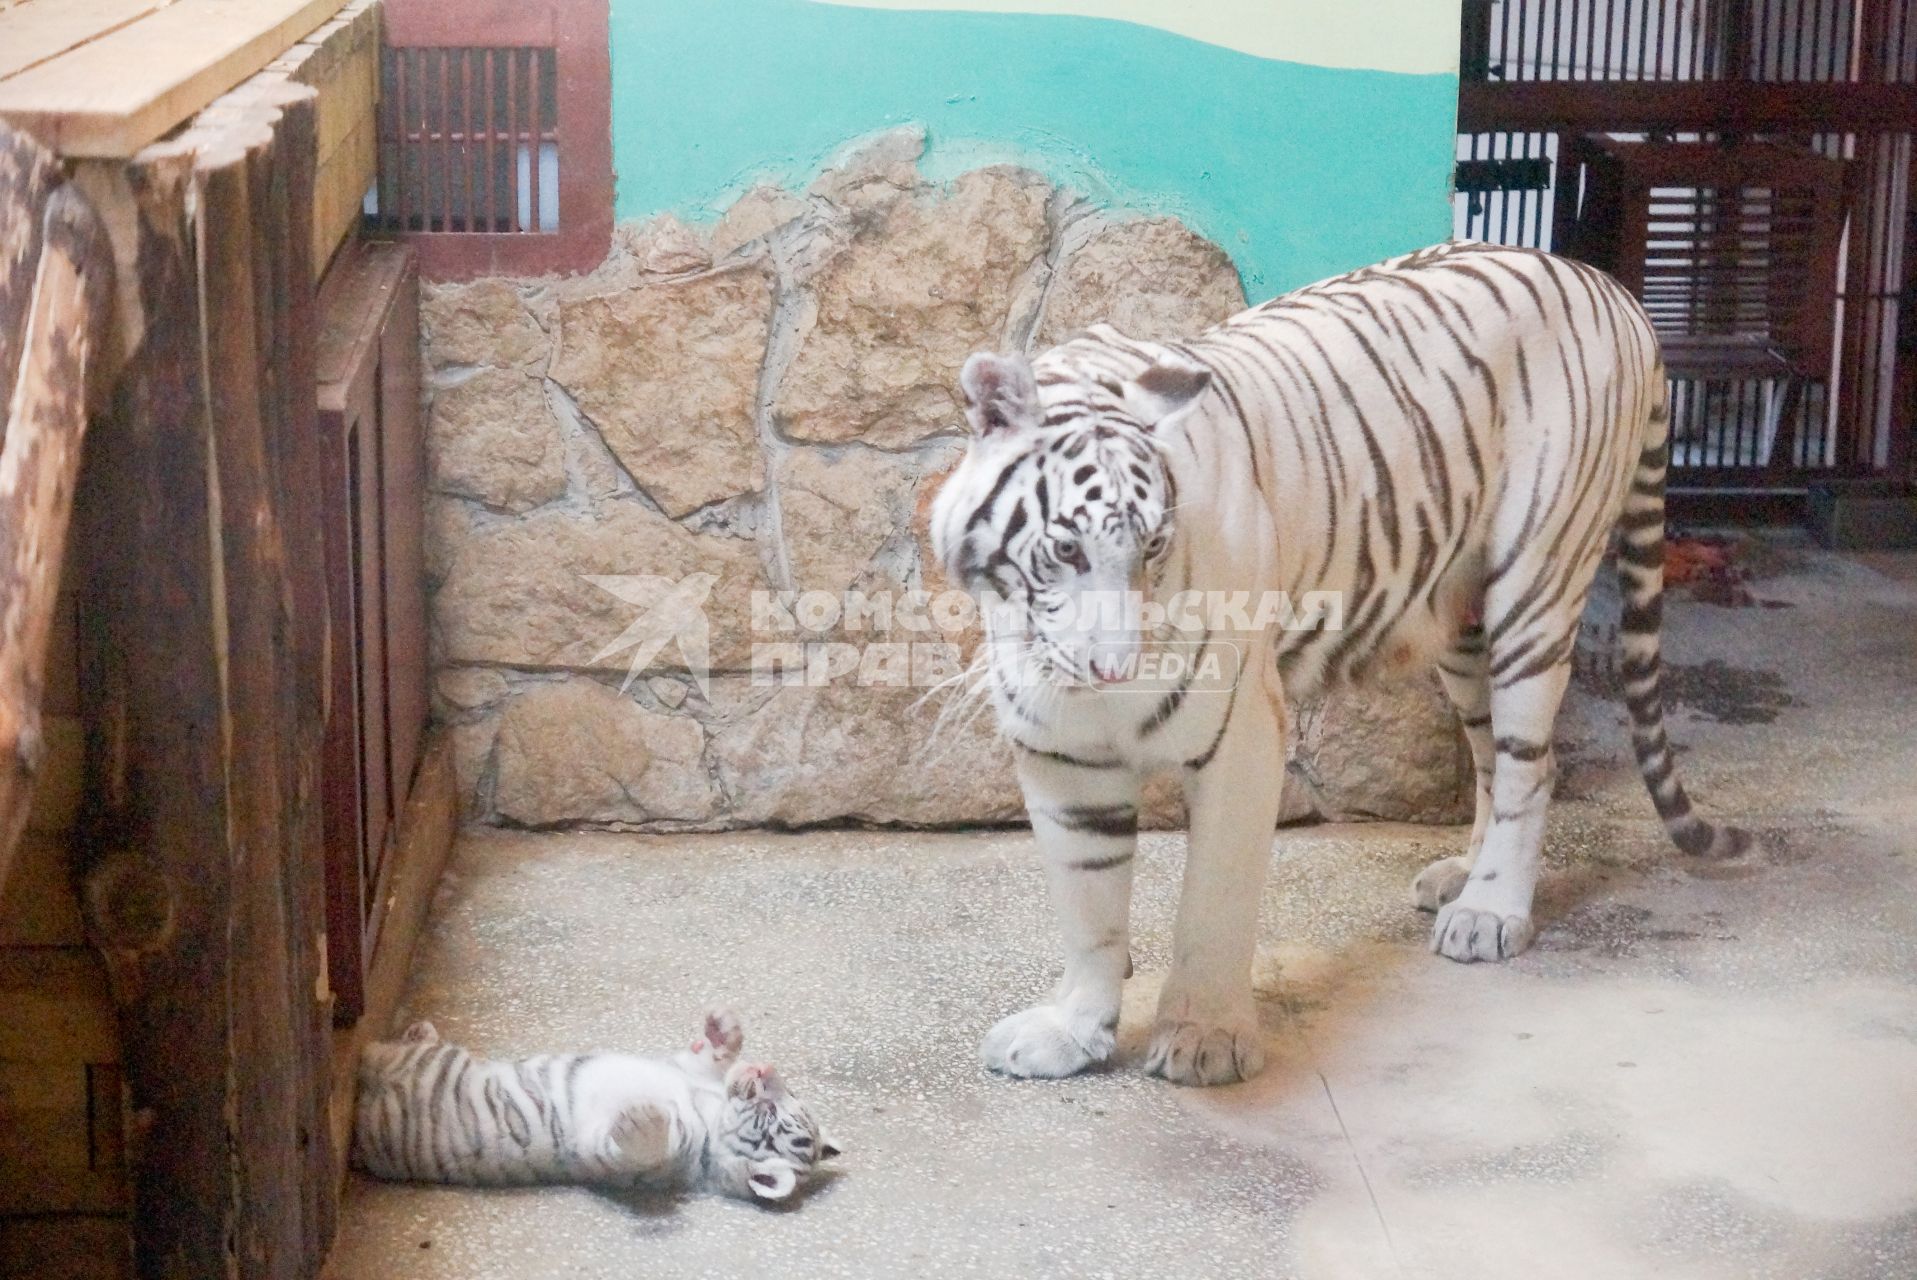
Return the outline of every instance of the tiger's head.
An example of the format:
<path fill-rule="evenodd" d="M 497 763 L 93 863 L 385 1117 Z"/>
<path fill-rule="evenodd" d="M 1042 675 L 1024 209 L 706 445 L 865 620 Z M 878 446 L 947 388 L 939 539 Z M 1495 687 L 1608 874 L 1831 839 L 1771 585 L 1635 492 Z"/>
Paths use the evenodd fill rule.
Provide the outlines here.
<path fill-rule="evenodd" d="M 1027 653 L 1045 673 L 1069 684 L 1111 683 L 1125 679 L 1141 643 L 1138 602 L 1152 570 L 1163 562 L 1174 545 L 1176 494 L 1158 442 L 1200 400 L 1211 375 L 1164 350 L 1153 356 L 1137 343 L 1116 347 L 1096 333 L 1042 355 L 1036 366 L 1020 355 L 974 354 L 959 378 L 971 435 L 967 454 L 935 500 L 931 524 L 934 550 L 952 580 L 977 597 L 1005 602 L 995 617 L 1014 620 Z"/>
<path fill-rule="evenodd" d="M 838 1144 L 826 1136 L 772 1065 L 735 1063 L 726 1073 L 724 1105 L 707 1147 L 721 1175 L 722 1184 L 734 1195 L 782 1202 L 815 1173 L 819 1163 L 842 1154 Z"/>

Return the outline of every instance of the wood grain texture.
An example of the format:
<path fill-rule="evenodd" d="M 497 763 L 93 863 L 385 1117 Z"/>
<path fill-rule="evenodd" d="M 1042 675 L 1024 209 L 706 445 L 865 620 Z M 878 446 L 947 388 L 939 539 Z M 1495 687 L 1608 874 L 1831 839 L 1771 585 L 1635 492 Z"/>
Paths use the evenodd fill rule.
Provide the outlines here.
<path fill-rule="evenodd" d="M 173 0 L 25 0 L 0 11 L 0 80 L 50 60 L 144 18 Z"/>
<path fill-rule="evenodd" d="M 83 435 L 87 426 L 89 368 L 96 350 L 105 345 L 113 275 L 112 254 L 99 221 L 77 189 L 65 184 L 49 191 L 39 212 L 38 261 L 30 291 L 7 299 L 23 306 L 0 324 L 18 324 L 24 331 L 0 443 L 0 884 L 4 884 L 15 846 L 26 827 L 48 749 L 40 706 Z M 0 148 L 15 149 L 18 139 L 0 137 Z"/>
<path fill-rule="evenodd" d="M 390 1031 L 403 994 L 414 951 L 451 853 L 458 824 L 458 808 L 450 739 L 442 732 L 429 733 L 410 795 L 401 818 L 386 889 L 384 920 L 365 983 L 365 1009 L 355 1026 L 334 1033 L 331 1114 L 336 1186 L 345 1180 L 355 1099 L 355 1065 L 362 1046 Z"/>
<path fill-rule="evenodd" d="M 127 168 L 136 209 L 144 340 L 126 368 L 83 479 L 83 700 L 90 739 L 83 903 L 89 934 L 111 962 L 124 1048 L 137 1258 L 142 1276 L 310 1277 L 330 1239 L 335 1192 L 326 1104 L 329 1080 L 318 803 L 319 694 L 326 643 L 313 454 L 312 196 L 315 92 L 270 75 L 225 95 L 182 133 L 141 153 Z"/>
<path fill-rule="evenodd" d="M 0 117 L 35 134 L 46 145 L 68 157 L 129 157 L 264 67 L 340 9 L 342 0 L 177 0 L 143 18 L 0 81 Z"/>
<path fill-rule="evenodd" d="M 84 466 L 76 519 L 76 548 L 84 568 L 81 686 L 88 731 L 89 817 L 82 858 L 88 931 L 112 972 L 132 1108 L 136 1248 L 152 1275 L 222 1274 L 232 1199 L 226 1147 L 230 874 L 221 743 L 220 684 L 212 618 L 214 589 L 208 550 L 208 445 L 198 317 L 197 234 L 186 208 L 194 179 L 193 153 L 174 151 L 128 166 L 138 237 L 135 263 L 142 313 L 151 318 L 138 351 L 122 372 L 111 410 L 96 423 Z"/>
<path fill-rule="evenodd" d="M 51 834 L 70 833 L 77 825 L 84 795 L 84 729 L 78 714 L 44 714 L 40 724 L 42 754 L 35 776 L 27 823 L 27 831 Z"/>
<path fill-rule="evenodd" d="M 0 125 L 0 190 L 10 195 L 0 202 L 0 395 L 13 388 L 20 356 L 27 334 L 26 318 L 39 264 L 43 209 L 49 193 L 63 181 L 59 160 L 30 137 Z"/>
<path fill-rule="evenodd" d="M 71 1174 L 86 1172 L 93 1168 L 89 1114 L 92 1099 L 86 1063 L 77 1061 L 39 1062 L 0 1060 L 0 1170 L 8 1171 L 0 1176 L 25 1181 L 42 1171 Z"/>
<path fill-rule="evenodd" d="M 125 1216 L 97 1214 L 0 1219 L 0 1275 L 46 1280 L 127 1280 L 132 1276 L 130 1238 Z"/>
<path fill-rule="evenodd" d="M 116 1061 L 121 1055 L 105 967 L 89 950 L 69 948 L 22 948 L 0 951 L 0 1004 L 8 1013 L 0 1023 L 0 1059 L 12 1063 L 73 1064 Z"/>
<path fill-rule="evenodd" d="M 67 837 L 29 831 L 21 840 L 8 880 L 0 887 L 0 947 L 83 947 L 86 941 L 79 901 L 72 882 L 72 851 Z"/>
<path fill-rule="evenodd" d="M 319 92 L 316 147 L 318 158 L 315 179 L 312 258 L 316 281 L 360 219 L 364 197 L 377 177 L 377 109 L 382 5 L 376 0 L 354 0 L 270 65 L 269 71 Z"/>

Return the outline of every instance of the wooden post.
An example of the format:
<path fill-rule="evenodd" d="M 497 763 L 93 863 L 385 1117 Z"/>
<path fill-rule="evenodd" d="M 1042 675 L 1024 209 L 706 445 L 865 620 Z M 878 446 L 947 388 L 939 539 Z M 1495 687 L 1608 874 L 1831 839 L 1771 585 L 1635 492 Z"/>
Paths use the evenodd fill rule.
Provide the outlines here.
<path fill-rule="evenodd" d="M 0 426 L 5 438 L 0 457 L 0 886 L 4 883 L 27 818 L 44 746 L 41 731 L 41 707 L 49 642 L 87 413 L 87 390 L 93 357 L 104 343 L 113 264 L 100 224 L 84 198 L 71 186 L 50 186 L 59 170 L 35 144 L 0 125 L 0 249 L 18 244 L 26 251 L 0 281 L 0 368 L 12 390 Z"/>
<path fill-rule="evenodd" d="M 317 798 L 325 624 L 313 407 L 311 182 L 315 163 L 313 91 L 272 80 L 244 86 L 207 109 L 187 131 L 130 161 L 143 339 L 129 360 L 84 476 L 85 634 L 81 678 L 88 726 L 89 824 L 84 879 L 89 932 L 108 958 L 118 1002 L 131 1113 L 135 1253 L 142 1277 L 307 1277 L 316 1274 L 331 1237 L 335 1193 L 327 1116 L 329 1011 L 321 958 L 324 909 Z"/>

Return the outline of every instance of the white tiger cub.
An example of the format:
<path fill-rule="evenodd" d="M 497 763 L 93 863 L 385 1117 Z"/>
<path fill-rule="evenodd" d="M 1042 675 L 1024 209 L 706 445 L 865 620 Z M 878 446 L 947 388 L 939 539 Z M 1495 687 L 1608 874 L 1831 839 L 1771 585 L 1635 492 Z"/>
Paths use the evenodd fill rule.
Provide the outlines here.
<path fill-rule="evenodd" d="M 717 1009 L 706 1016 L 703 1033 L 686 1049 L 662 1059 L 611 1053 L 547 1055 L 518 1060 L 483 1059 L 440 1039 L 430 1022 L 414 1022 L 399 1039 L 367 1045 L 360 1058 L 353 1158 L 356 1166 L 380 1178 L 474 1185 L 514 1185 L 549 1182 L 717 1191 L 743 1198 L 786 1200 L 826 1160 L 841 1154 L 771 1066 L 742 1063 L 743 1027 L 735 1012 Z"/>
<path fill-rule="evenodd" d="M 1457 961 L 1505 959 L 1526 949 L 1553 768 L 1552 733 L 1588 588 L 1614 532 L 1626 605 L 1620 633 L 1635 752 L 1661 818 L 1687 854 L 1734 854 L 1748 838 L 1697 819 L 1674 775 L 1658 679 L 1669 396 L 1656 338 L 1642 307 L 1607 275 L 1536 251 L 1457 243 L 1427 249 L 1278 297 L 1186 342 L 1135 342 L 1105 325 L 1036 357 L 975 354 L 960 377 L 972 434 L 966 457 L 935 499 L 933 543 L 952 580 L 1010 607 L 988 615 L 990 693 L 1010 741 L 1065 941 L 1065 973 L 1051 1001 L 999 1021 L 982 1043 L 985 1063 L 1014 1076 L 1064 1076 L 1110 1058 L 1129 958 L 1128 920 L 1141 779 L 1156 771 L 1183 770 L 1191 832 L 1170 972 L 1157 1007 L 1146 1068 L 1177 1082 L 1212 1085 L 1251 1077 L 1263 1064 L 1250 983 L 1257 919 L 1284 774 L 1285 702 L 1373 671 L 1436 663 L 1468 737 L 1477 772 L 1476 819 L 1466 856 L 1433 863 L 1413 884 L 1415 905 L 1438 912 L 1431 948 Z M 1343 625 L 1286 626 L 1318 591 L 1336 596 Z M 1182 665 L 1141 661 L 1178 650 Z"/>

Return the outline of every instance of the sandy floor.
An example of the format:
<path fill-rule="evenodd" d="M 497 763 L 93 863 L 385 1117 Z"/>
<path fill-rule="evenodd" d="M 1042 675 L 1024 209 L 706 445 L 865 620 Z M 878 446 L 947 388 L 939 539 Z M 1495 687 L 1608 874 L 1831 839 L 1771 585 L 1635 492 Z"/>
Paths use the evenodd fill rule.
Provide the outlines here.
<path fill-rule="evenodd" d="M 995 1018 L 1042 996 L 1055 973 L 1055 945 L 1028 836 L 859 833 L 689 838 L 475 832 L 462 842 L 418 963 L 409 1011 L 486 1051 L 513 1054 L 563 1047 L 669 1048 L 691 1033 L 701 1004 L 726 999 L 746 1012 L 753 1050 L 776 1061 L 851 1151 L 837 1175 L 788 1212 L 705 1199 L 655 1204 L 576 1190 L 477 1192 L 353 1183 L 331 1275 L 336 1279 L 801 1275 L 1192 1276 L 1799 1280 L 1906 1280 L 1917 1275 L 1917 850 L 1917 578 L 1909 558 L 1863 564 L 1784 547 L 1769 554 L 1755 595 L 1785 608 L 1673 605 L 1668 637 L 1684 775 L 1704 812 L 1735 816 L 1762 834 L 1758 850 L 1737 864 L 1689 864 L 1665 844 L 1627 758 L 1621 707 L 1580 691 L 1559 724 L 1563 770 L 1533 951 L 1506 966 L 1460 967 L 1430 956 L 1405 888 L 1418 867 L 1460 845 L 1455 830 L 1328 826 L 1278 834 L 1258 972 L 1272 1065 L 1254 1084 L 1203 1092 L 1144 1079 L 1136 1065 L 1166 954 L 1182 838 L 1146 837 L 1139 875 L 1137 960 L 1116 1068 L 1068 1083 L 1005 1082 L 977 1066 L 976 1040 Z"/>

